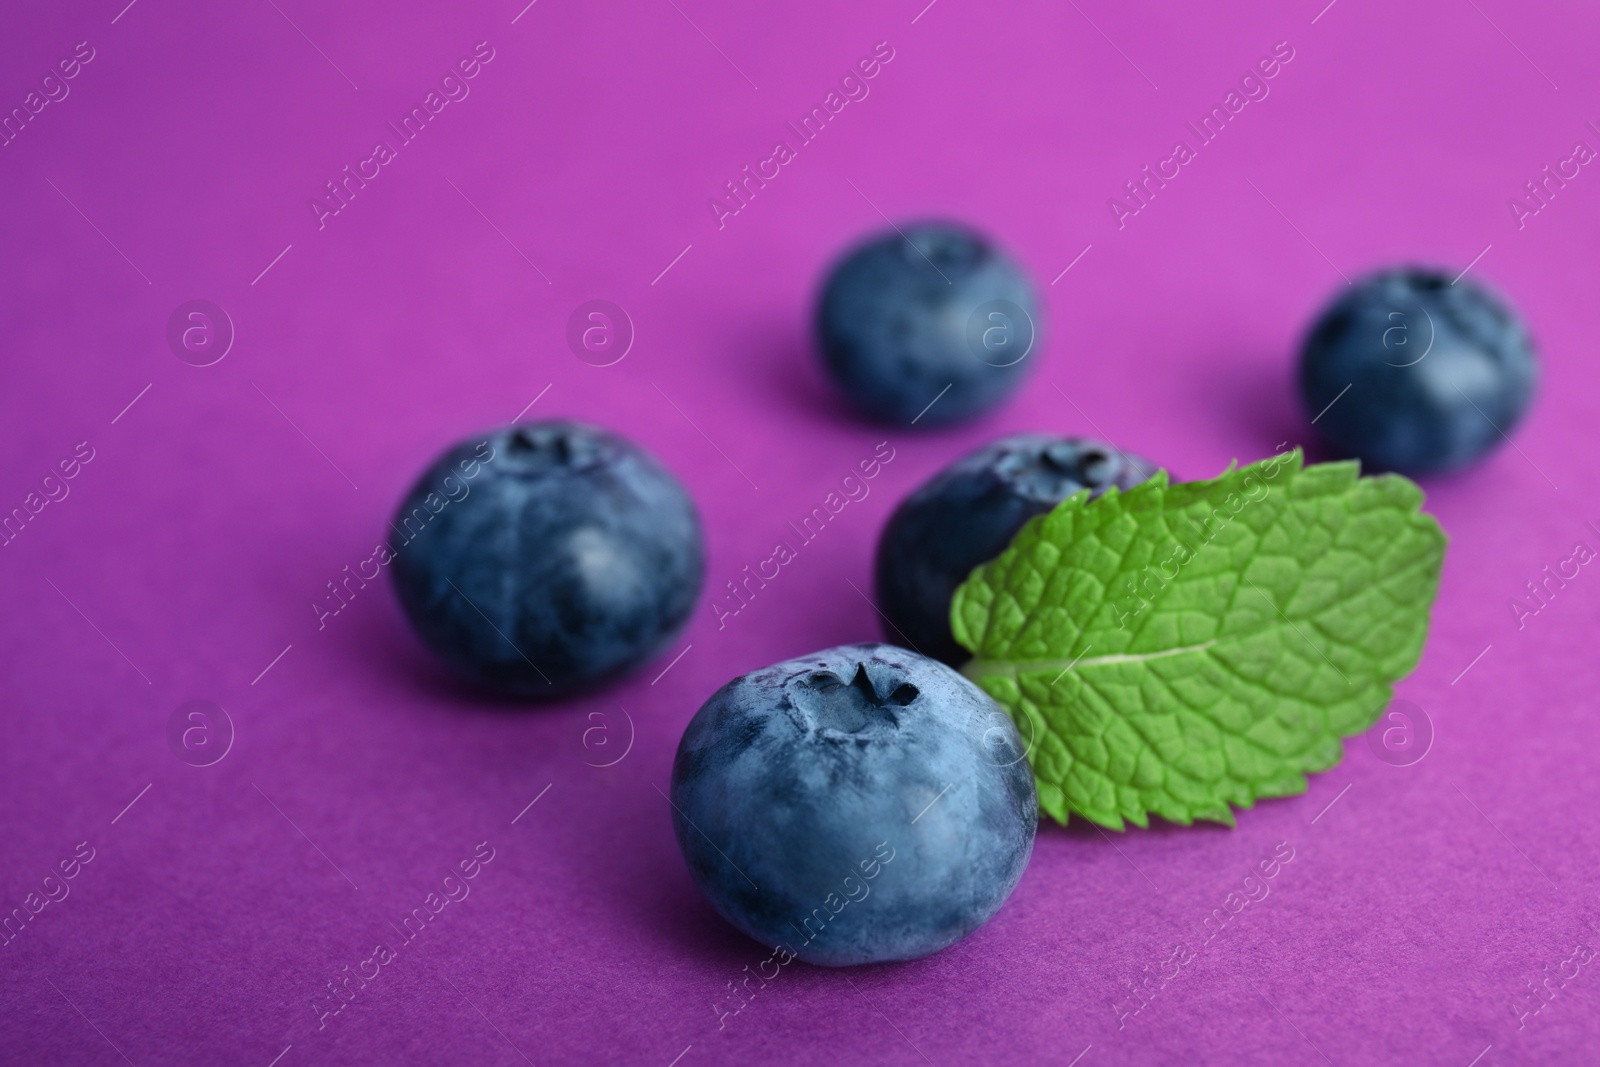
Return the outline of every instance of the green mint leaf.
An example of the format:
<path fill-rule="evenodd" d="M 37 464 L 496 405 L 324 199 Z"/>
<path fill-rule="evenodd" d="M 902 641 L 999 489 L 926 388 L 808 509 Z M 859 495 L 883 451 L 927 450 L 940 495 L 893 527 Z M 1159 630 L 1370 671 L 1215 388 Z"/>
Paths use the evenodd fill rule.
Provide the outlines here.
<path fill-rule="evenodd" d="M 1233 825 L 1233 808 L 1250 808 L 1257 798 L 1301 794 L 1306 774 L 1329 769 L 1342 757 L 1342 739 L 1369 728 L 1390 699 L 1393 683 L 1411 670 L 1420 656 L 1443 562 L 1445 538 L 1435 519 L 1421 512 L 1422 490 L 1398 475 L 1361 478 L 1356 462 L 1305 466 L 1298 449 L 1209 480 L 1170 485 L 1164 471 L 1146 483 L 1090 501 L 1084 490 L 1026 525 L 999 557 L 975 569 L 952 599 L 953 635 L 975 656 L 962 670 L 1009 710 L 1029 744 L 1041 808 L 1064 824 L 1073 811 L 1104 827 L 1146 826 L 1151 814 L 1185 825 L 1202 818 Z"/>

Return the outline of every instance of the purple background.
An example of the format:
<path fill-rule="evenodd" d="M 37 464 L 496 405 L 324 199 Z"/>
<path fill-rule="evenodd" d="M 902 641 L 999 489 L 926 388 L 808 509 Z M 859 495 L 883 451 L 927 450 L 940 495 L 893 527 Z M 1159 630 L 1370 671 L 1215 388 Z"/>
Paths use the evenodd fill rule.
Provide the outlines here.
<path fill-rule="evenodd" d="M 1595 17 L 1578 6 L 1484 0 L 1233 2 L 1192 10 L 1157 4 L 806 3 L 776 7 L 709 0 L 470 2 L 326 8 L 300 0 L 104 0 L 14 9 L 0 38 L 0 108 L 15 108 L 81 40 L 95 56 L 0 154 L 4 372 L 0 511 L 18 507 L 81 441 L 95 456 L 0 554 L 6 711 L 0 774 L 0 913 L 18 906 L 84 840 L 95 857 L 0 955 L 0 1061 L 69 1064 L 542 1063 L 1015 1063 L 1532 1064 L 1595 1053 L 1600 975 L 1581 970 L 1520 1024 L 1511 1006 L 1597 932 L 1593 667 L 1600 580 L 1586 567 L 1520 628 L 1510 600 L 1595 534 L 1598 178 L 1585 166 L 1520 228 L 1507 199 L 1596 135 Z M 734 1016 L 728 987 L 768 956 L 709 911 L 680 863 L 662 793 L 681 728 L 717 684 L 761 664 L 879 633 L 866 590 L 874 537 L 893 502 L 954 456 L 1009 430 L 1099 433 L 1196 478 L 1306 436 L 1290 387 L 1291 354 L 1307 319 L 1351 274 L 1414 258 L 1494 282 L 1525 312 L 1545 352 L 1545 389 L 1515 444 L 1469 473 L 1425 486 L 1452 543 L 1426 655 L 1398 694 L 1425 709 L 1437 738 L 1421 763 L 1387 766 L 1360 737 L 1307 794 L 1242 812 L 1238 828 L 1042 829 L 1030 871 L 995 921 L 955 948 L 916 963 L 837 973 L 791 965 Z M 424 658 L 382 578 L 319 629 L 312 604 L 381 540 L 398 494 L 443 444 L 518 414 L 582 416 L 634 435 L 683 477 L 704 510 L 711 552 L 707 594 L 675 649 L 633 679 L 591 699 L 525 713 L 465 696 Z M 995 232 L 1041 281 L 1050 318 L 1031 384 L 998 414 L 944 434 L 877 430 L 840 411 L 808 352 L 808 308 L 819 274 L 844 242 L 880 226 L 893 219 L 948 213 Z M 896 458 L 782 575 L 719 631 L 711 599 L 887 438 Z M 495 51 L 469 88 L 320 230 L 309 202 L 483 40 Z M 721 230 L 707 202 L 883 40 L 895 58 Z M 1255 101 L 1120 230 L 1107 200 L 1159 159 L 1280 40 L 1295 52 Z M 484 840 L 496 858 L 322 1030 L 312 1005 Z M 638 339 L 616 366 L 593 368 L 567 349 L 568 315 L 597 297 L 625 307 Z M 167 317 L 193 298 L 225 307 L 238 338 L 221 363 L 196 369 L 168 350 Z M 195 769 L 168 748 L 167 720 L 192 698 L 225 706 L 238 734 L 222 762 Z M 1207 944 L 1200 924 L 1281 841 L 1295 858 Z M 1118 1029 L 1126 982 L 1160 970 L 1178 943 L 1196 957 Z"/>

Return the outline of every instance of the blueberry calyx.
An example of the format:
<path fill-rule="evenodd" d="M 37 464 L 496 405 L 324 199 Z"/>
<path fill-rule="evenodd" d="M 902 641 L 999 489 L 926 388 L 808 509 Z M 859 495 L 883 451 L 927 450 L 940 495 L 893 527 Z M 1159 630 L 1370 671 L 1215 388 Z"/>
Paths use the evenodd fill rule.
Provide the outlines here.
<path fill-rule="evenodd" d="M 978 242 L 965 233 L 953 230 L 928 228 L 914 231 L 913 235 L 906 237 L 904 255 L 913 266 L 921 268 L 931 265 L 941 271 L 968 267 L 982 257 L 982 249 Z"/>
<path fill-rule="evenodd" d="M 1018 494 L 1029 499 L 1054 504 L 1082 488 L 1099 490 L 1116 483 L 1124 465 L 1118 456 L 1100 447 L 1075 440 L 1067 439 L 1052 442 L 1042 447 L 1008 449 L 994 464 L 995 471 L 1015 488 Z"/>
<path fill-rule="evenodd" d="M 822 733 L 863 734 L 876 724 L 897 727 L 900 721 L 892 709 L 907 706 L 920 696 L 920 690 L 898 671 L 881 666 L 873 673 L 865 662 L 857 661 L 855 672 L 847 683 L 839 674 L 829 670 L 814 671 L 799 682 L 795 689 L 794 702 L 815 729 Z"/>
<path fill-rule="evenodd" d="M 517 427 L 508 434 L 504 451 L 508 468 L 518 474 L 545 474 L 557 469 L 582 470 L 594 465 L 601 457 L 601 447 L 592 435 L 575 433 L 565 424 L 547 423 L 533 426 Z"/>

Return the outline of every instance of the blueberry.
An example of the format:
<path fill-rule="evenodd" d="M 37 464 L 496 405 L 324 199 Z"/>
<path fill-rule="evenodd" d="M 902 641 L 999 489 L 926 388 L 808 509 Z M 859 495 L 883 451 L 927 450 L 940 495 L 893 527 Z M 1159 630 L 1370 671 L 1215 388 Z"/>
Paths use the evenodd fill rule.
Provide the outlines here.
<path fill-rule="evenodd" d="M 391 568 L 402 608 L 424 643 L 465 677 L 501 693 L 535 698 L 561 696 L 624 671 L 659 653 L 685 623 L 703 582 L 704 552 L 699 515 L 680 483 L 644 450 L 612 433 L 576 422 L 550 421 L 501 428 L 462 442 L 444 453 L 417 481 L 401 505 L 392 527 L 401 536 Z"/>
<path fill-rule="evenodd" d="M 827 275 L 817 310 L 817 326 L 824 363 L 844 395 L 870 416 L 891 423 L 953 424 L 995 406 L 1018 386 L 1033 362 L 1025 358 L 1036 347 L 1040 305 L 1026 276 L 1011 259 L 969 228 L 947 223 L 923 223 L 885 232 L 853 248 Z"/>
<path fill-rule="evenodd" d="M 1037 792 L 1021 738 L 1011 720 L 984 692 L 951 668 L 892 645 L 862 644 L 838 647 L 755 671 L 723 686 L 696 712 L 679 745 L 670 784 L 676 836 L 693 878 L 722 916 L 760 943 L 811 963 L 835 966 L 918 958 L 955 943 L 992 917 L 1016 885 L 1031 853 L 1037 822 Z"/>
<path fill-rule="evenodd" d="M 1124 490 L 1150 477 L 1154 466 L 1097 441 L 1024 433 L 1002 439 L 977 450 L 934 476 L 895 508 L 879 539 L 875 570 L 876 603 L 886 617 L 885 635 L 954 666 L 969 657 L 952 636 L 949 619 L 952 594 L 975 567 L 1001 554 L 1028 519 L 1048 511 L 1071 494 L 1087 487 L 1096 496 L 1112 485 Z"/>
<path fill-rule="evenodd" d="M 1357 457 L 1374 468 L 1420 475 L 1465 467 L 1499 445 L 1521 419 L 1533 397 L 1539 374 L 1534 349 L 1525 326 L 1498 296 L 1467 278 L 1452 282 L 1449 275 L 1432 269 L 1402 268 L 1372 274 L 1339 295 L 1320 315 L 1302 347 L 1299 386 L 1305 406 L 1325 440 L 1342 454 Z"/>

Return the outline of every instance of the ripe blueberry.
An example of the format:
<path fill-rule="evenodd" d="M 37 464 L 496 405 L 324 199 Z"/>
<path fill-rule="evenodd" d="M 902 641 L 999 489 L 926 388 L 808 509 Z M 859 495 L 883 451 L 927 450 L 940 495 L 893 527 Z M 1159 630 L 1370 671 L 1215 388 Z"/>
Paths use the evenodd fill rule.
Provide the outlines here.
<path fill-rule="evenodd" d="M 1039 305 L 1029 280 L 1012 260 L 971 229 L 948 223 L 922 223 L 877 235 L 850 250 L 825 279 L 817 313 L 817 327 L 824 364 L 845 396 L 868 415 L 887 422 L 939 424 L 962 421 L 996 405 L 1017 387 L 1033 363 L 1027 358 L 1038 343 Z"/>
<path fill-rule="evenodd" d="M 401 505 L 392 526 L 409 541 L 399 546 L 391 568 L 401 605 L 418 635 L 441 659 L 477 683 L 507 694 L 538 698 L 559 696 L 633 667 L 660 652 L 685 623 L 703 582 L 704 551 L 698 514 L 681 484 L 645 451 L 617 435 L 576 422 L 550 421 L 501 428 L 448 449 L 417 481 Z"/>
<path fill-rule="evenodd" d="M 1425 475 L 1466 466 L 1497 446 L 1522 418 L 1534 394 L 1539 372 L 1532 342 L 1522 322 L 1498 296 L 1467 278 L 1451 282 L 1449 275 L 1430 269 L 1404 268 L 1374 273 L 1340 294 L 1320 315 L 1303 345 L 1298 379 L 1305 407 L 1329 445 L 1378 469 Z"/>
<path fill-rule="evenodd" d="M 1048 511 L 1070 495 L 1087 487 L 1096 496 L 1112 485 L 1124 490 L 1150 477 L 1155 467 L 1097 441 L 1024 433 L 993 442 L 944 469 L 906 498 L 894 511 L 879 538 L 875 570 L 876 603 L 886 617 L 885 637 L 907 643 L 925 654 L 956 666 L 970 655 L 952 637 L 949 616 L 953 593 L 975 567 L 1001 554 L 1028 519 Z"/>
<path fill-rule="evenodd" d="M 1019 880 L 1031 853 L 1037 822 L 1037 795 L 1024 744 L 1011 720 L 981 689 L 945 665 L 891 645 L 863 644 L 837 647 L 737 677 L 715 693 L 693 717 L 678 748 L 671 783 L 675 833 L 693 878 L 721 915 L 753 939 L 811 963 L 836 966 L 917 958 L 951 945 L 993 917 Z"/>

